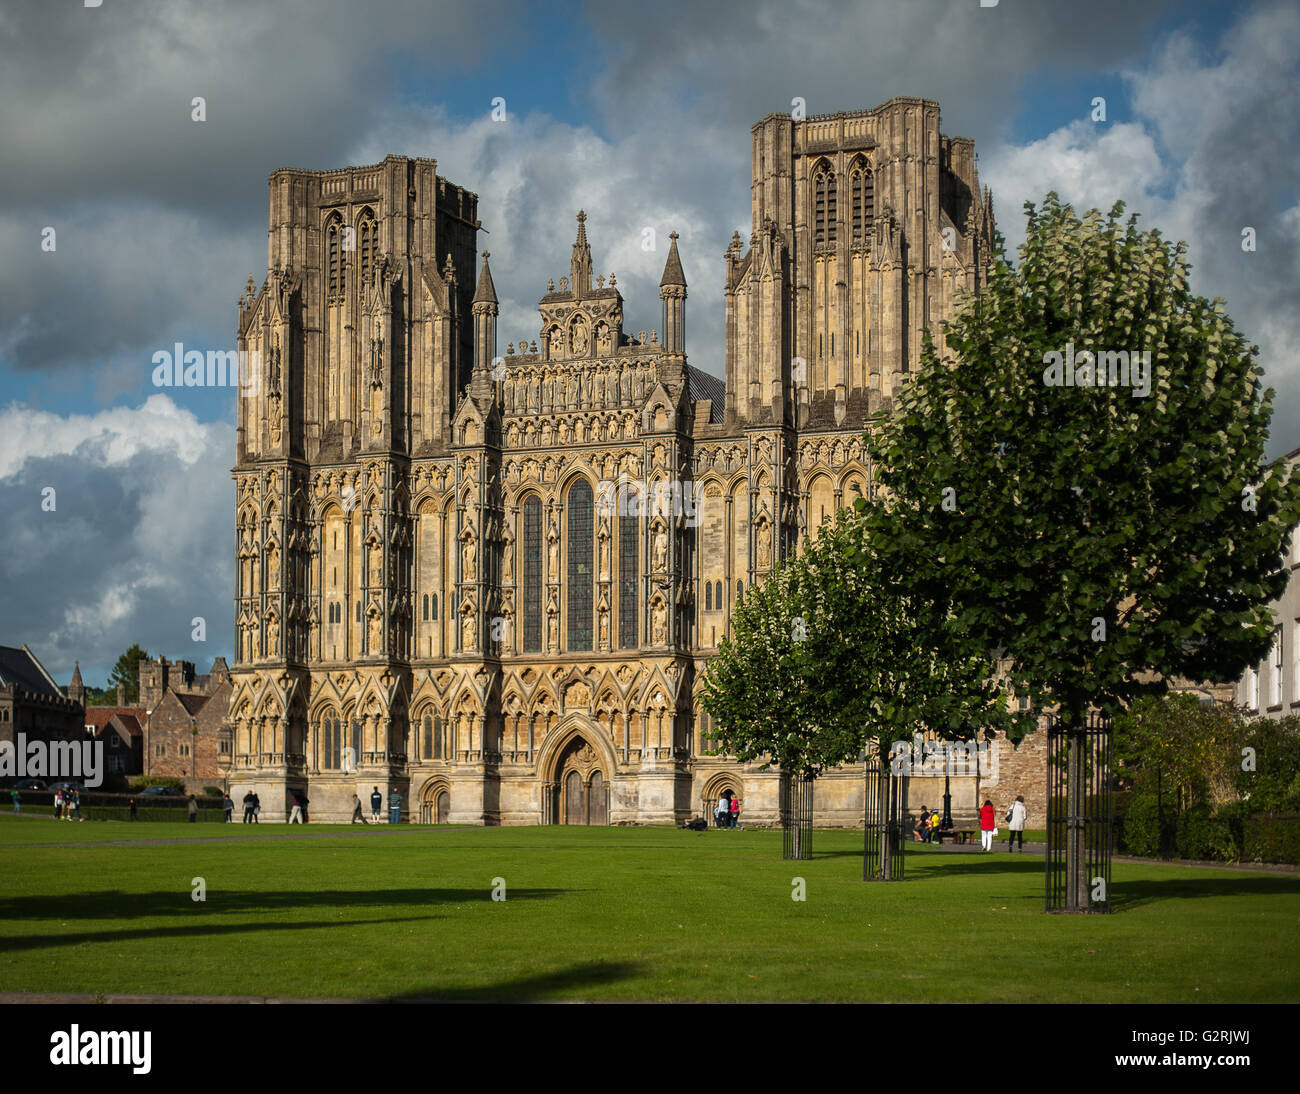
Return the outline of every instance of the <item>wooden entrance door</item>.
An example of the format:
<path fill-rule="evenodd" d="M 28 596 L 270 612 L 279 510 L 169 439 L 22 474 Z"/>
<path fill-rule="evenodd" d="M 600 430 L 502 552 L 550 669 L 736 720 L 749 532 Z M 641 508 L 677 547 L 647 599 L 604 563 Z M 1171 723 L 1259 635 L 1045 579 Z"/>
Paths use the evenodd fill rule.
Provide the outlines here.
<path fill-rule="evenodd" d="M 591 774 L 588 790 L 588 823 L 592 825 L 608 825 L 606 790 L 601 770 L 595 770 Z"/>
<path fill-rule="evenodd" d="M 574 769 L 570 769 L 566 775 L 563 782 L 565 824 L 577 825 L 586 824 L 586 806 L 583 782 L 580 773 Z"/>
<path fill-rule="evenodd" d="M 445 790 L 439 792 L 436 798 L 435 819 L 435 823 L 440 824 L 449 824 L 450 800 L 449 793 Z"/>

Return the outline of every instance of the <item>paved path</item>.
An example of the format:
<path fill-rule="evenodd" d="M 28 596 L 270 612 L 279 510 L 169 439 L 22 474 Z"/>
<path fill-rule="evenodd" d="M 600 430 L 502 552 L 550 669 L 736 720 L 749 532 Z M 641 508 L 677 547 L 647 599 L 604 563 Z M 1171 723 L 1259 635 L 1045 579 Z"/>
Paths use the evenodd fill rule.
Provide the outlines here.
<path fill-rule="evenodd" d="M 19 1003 L 34 1004 L 64 1004 L 93 1005 L 101 1003 L 140 1004 L 302 1004 L 375 1003 L 373 999 L 264 997 L 258 996 L 145 995 L 110 993 L 101 995 L 69 993 L 31 993 L 9 992 L 0 994 L 0 1005 Z"/>
<path fill-rule="evenodd" d="M 187 844 L 213 844 L 237 842 L 264 842 L 278 840 L 328 839 L 368 836 L 369 830 L 336 829 L 331 831 L 303 831 L 253 836 L 221 836 L 190 838 L 85 841 L 75 841 L 55 843 L 16 843 L 0 844 L 5 847 L 29 847 L 34 848 L 159 846 Z M 373 826 L 376 831 L 386 828 L 399 833 L 408 834 L 430 830 L 425 826 L 409 826 L 404 825 L 394 828 L 387 826 Z M 471 826 L 455 826 L 459 829 Z"/>

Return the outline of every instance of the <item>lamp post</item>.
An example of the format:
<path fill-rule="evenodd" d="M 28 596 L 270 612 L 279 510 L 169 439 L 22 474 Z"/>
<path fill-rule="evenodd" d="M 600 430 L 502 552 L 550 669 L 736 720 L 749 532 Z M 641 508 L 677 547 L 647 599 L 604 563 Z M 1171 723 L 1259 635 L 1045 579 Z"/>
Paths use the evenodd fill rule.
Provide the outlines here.
<path fill-rule="evenodd" d="M 943 796 L 943 814 L 941 820 L 941 828 L 947 831 L 951 831 L 953 827 L 951 812 L 950 776 L 951 772 L 951 752 L 948 741 L 944 744 L 945 760 L 945 792 Z"/>

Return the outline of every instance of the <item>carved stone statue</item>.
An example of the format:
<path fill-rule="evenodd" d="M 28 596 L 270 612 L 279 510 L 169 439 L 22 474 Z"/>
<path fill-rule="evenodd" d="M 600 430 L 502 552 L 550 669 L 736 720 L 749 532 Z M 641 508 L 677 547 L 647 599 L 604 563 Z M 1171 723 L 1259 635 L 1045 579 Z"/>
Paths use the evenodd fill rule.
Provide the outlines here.
<path fill-rule="evenodd" d="M 462 621 L 462 649 L 473 649 L 476 645 L 475 617 L 472 611 L 467 611 L 464 615 Z"/>
<path fill-rule="evenodd" d="M 548 534 L 549 569 L 552 580 L 558 580 L 559 574 L 559 537 L 557 528 L 554 520 L 552 520 Z"/>
<path fill-rule="evenodd" d="M 771 563 L 771 526 L 765 516 L 760 518 L 756 531 L 756 558 L 757 566 L 761 569 L 766 569 Z"/>
<path fill-rule="evenodd" d="M 662 599 L 656 599 L 652 605 L 652 645 L 666 645 L 666 605 Z"/>
<path fill-rule="evenodd" d="M 661 525 L 656 525 L 653 540 L 653 547 L 652 562 L 654 572 L 661 572 L 666 569 L 668 545 L 666 529 Z"/>
<path fill-rule="evenodd" d="M 382 646 L 382 628 L 378 612 L 373 612 L 369 618 L 369 654 L 375 654 L 381 652 Z"/>
<path fill-rule="evenodd" d="M 548 618 L 548 648 L 553 649 L 557 649 L 559 644 L 558 633 L 558 617 L 556 613 L 552 612 Z"/>
<path fill-rule="evenodd" d="M 503 542 L 502 581 L 503 586 L 513 582 L 513 567 L 514 563 L 513 542 L 508 533 Z"/>
<path fill-rule="evenodd" d="M 273 616 L 268 622 L 267 627 L 267 637 L 268 655 L 274 657 L 279 655 L 279 644 L 280 632 L 278 620 Z"/>

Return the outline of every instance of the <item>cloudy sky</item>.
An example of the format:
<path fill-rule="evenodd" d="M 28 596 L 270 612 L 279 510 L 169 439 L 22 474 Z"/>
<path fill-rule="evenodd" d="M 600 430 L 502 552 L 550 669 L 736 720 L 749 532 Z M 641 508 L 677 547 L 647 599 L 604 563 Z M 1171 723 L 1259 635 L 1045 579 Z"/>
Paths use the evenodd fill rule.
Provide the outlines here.
<path fill-rule="evenodd" d="M 476 191 L 501 305 L 500 342 L 537 337 L 536 303 L 549 277 L 566 273 L 577 208 L 585 208 L 597 272 L 617 272 L 631 330 L 658 326 L 662 252 L 642 250 L 643 228 L 678 232 L 687 282 L 690 361 L 721 375 L 722 254 L 734 229 L 749 235 L 749 127 L 802 97 L 810 114 L 871 107 L 899 94 L 938 99 L 944 133 L 972 137 L 1009 247 L 1023 238 L 1022 203 L 1055 189 L 1082 209 L 1121 200 L 1168 236 L 1189 240 L 1195 290 L 1227 299 L 1229 313 L 1260 350 L 1277 399 L 1271 454 L 1300 446 L 1300 11 L 1289 1 L 981 0 L 780 0 L 557 3 L 366 0 L 32 0 L 5 0 L 0 19 L 0 645 L 30 644 L 61 683 L 79 657 L 87 683 L 101 685 L 118 653 L 132 643 L 200 664 L 232 654 L 234 394 L 153 387 L 151 357 L 158 349 L 233 347 L 236 298 L 248 275 L 265 276 L 267 175 L 280 166 L 320 169 L 376 162 L 388 154 L 436 157 L 440 174 Z M 1242 251 L 1242 228 L 1255 228 L 1257 250 Z M 206 620 L 206 641 L 193 641 L 195 617 Z M 1095 98 L 1105 99 L 1105 121 L 1093 121 Z M 492 119 L 495 98 L 505 99 L 505 120 Z"/>

